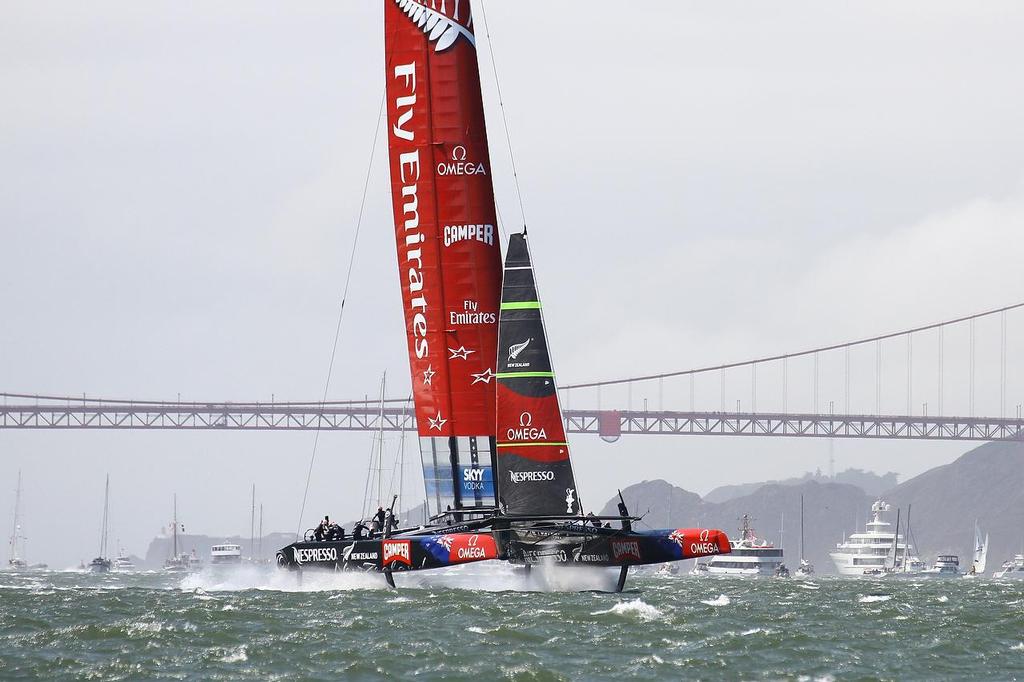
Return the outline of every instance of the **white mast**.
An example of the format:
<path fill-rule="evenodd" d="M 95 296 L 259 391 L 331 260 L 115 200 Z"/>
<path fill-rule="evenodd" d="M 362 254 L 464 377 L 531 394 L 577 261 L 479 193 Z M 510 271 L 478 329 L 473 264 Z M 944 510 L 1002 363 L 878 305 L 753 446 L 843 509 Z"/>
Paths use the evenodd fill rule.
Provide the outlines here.
<path fill-rule="evenodd" d="M 100 541 L 99 558 L 107 558 L 108 534 L 108 522 L 109 500 L 109 475 L 107 473 L 105 487 L 104 508 L 102 520 L 102 524 Z"/>
<path fill-rule="evenodd" d="M 14 512 L 14 517 L 12 534 L 10 538 L 9 563 L 13 565 L 20 559 L 17 545 L 21 531 L 20 526 L 20 507 L 21 485 L 21 471 L 19 468 L 18 475 L 15 501 Z"/>
<path fill-rule="evenodd" d="M 252 487 L 251 510 L 250 537 L 250 561 L 254 560 L 255 536 L 255 511 L 256 507 L 255 502 L 255 485 L 253 482 Z"/>
<path fill-rule="evenodd" d="M 173 497 L 173 558 L 177 559 L 178 553 L 177 533 L 178 525 L 176 509 L 176 492 Z"/>

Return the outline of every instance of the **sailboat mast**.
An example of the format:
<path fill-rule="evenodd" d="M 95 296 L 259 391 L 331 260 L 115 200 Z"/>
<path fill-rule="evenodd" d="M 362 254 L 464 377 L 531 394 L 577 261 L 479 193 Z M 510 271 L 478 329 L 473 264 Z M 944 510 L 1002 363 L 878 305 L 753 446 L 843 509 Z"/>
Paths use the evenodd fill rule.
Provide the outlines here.
<path fill-rule="evenodd" d="M 173 501 L 173 557 L 177 559 L 178 553 L 177 532 L 178 526 L 176 500 L 176 494 L 174 494 Z"/>
<path fill-rule="evenodd" d="M 904 545 L 903 572 L 907 572 L 907 565 L 909 556 L 909 552 L 911 533 L 910 519 L 911 517 L 911 509 L 912 505 L 908 504 L 908 513 L 906 523 L 906 537 Z"/>
<path fill-rule="evenodd" d="M 259 527 L 258 544 L 259 550 L 257 554 L 257 558 L 260 559 L 262 558 L 262 551 L 263 529 L 263 505 L 261 502 L 260 506 L 259 519 Z"/>
<path fill-rule="evenodd" d="M 17 548 L 18 537 L 20 533 L 20 507 L 21 485 L 21 471 L 19 468 L 18 475 L 15 501 L 14 512 L 14 518 L 12 534 L 10 540 L 10 560 L 18 559 Z"/>
<path fill-rule="evenodd" d="M 781 512 L 780 517 L 780 530 L 779 547 L 784 549 L 784 512 Z"/>
<path fill-rule="evenodd" d="M 898 542 L 900 523 L 900 510 L 898 507 L 897 512 L 897 521 L 893 541 L 893 545 L 892 549 L 893 555 L 893 561 L 892 566 L 893 570 L 895 570 L 898 553 Z"/>
<path fill-rule="evenodd" d="M 102 522 L 100 543 L 99 558 L 106 558 L 107 553 L 108 535 L 108 520 L 109 498 L 109 474 L 107 474 L 105 486 L 104 507 Z"/>
<path fill-rule="evenodd" d="M 802 562 L 805 558 L 804 549 L 804 498 L 801 494 L 800 503 L 800 558 Z"/>
<path fill-rule="evenodd" d="M 386 370 L 382 377 L 380 395 L 378 421 L 379 428 L 378 433 L 377 474 L 377 502 L 378 506 L 382 506 L 382 490 L 383 468 L 384 440 L 384 407 L 386 384 Z"/>
<path fill-rule="evenodd" d="M 252 560 L 254 556 L 255 540 L 255 483 L 252 484 L 251 509 L 250 536 L 250 560 Z"/>

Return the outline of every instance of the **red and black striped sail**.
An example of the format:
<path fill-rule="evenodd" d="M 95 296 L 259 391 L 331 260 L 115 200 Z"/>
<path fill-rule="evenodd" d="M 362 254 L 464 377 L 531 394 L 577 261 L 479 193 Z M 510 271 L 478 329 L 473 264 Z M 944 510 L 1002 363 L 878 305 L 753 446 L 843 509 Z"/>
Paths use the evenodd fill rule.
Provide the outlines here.
<path fill-rule="evenodd" d="M 497 319 L 501 277 L 501 261 L 472 17 L 468 0 L 426 1 L 384 0 L 389 159 L 399 269 L 414 400 L 429 501 L 433 510 L 493 504 L 493 484 L 490 467 L 494 444 Z"/>
<path fill-rule="evenodd" d="M 505 265 L 500 311 L 498 345 L 497 438 L 498 486 L 500 501 L 511 515 L 578 515 L 582 513 L 570 459 L 547 342 L 542 312 L 526 237 L 523 233 L 510 236 Z"/>

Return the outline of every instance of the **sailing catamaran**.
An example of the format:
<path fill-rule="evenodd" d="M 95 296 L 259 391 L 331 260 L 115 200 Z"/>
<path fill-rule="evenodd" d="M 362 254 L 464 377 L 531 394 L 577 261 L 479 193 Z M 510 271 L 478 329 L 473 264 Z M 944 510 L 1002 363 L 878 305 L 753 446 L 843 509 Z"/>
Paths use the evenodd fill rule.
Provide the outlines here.
<path fill-rule="evenodd" d="M 730 552 L 729 540 L 723 531 L 699 528 L 638 531 L 620 495 L 619 515 L 606 517 L 584 516 L 566 438 L 526 233 L 510 235 L 503 274 L 470 2 L 426 3 L 409 0 L 384 0 L 389 152 L 396 240 L 419 444 L 431 521 L 420 528 L 393 528 L 389 522 L 377 538 L 296 542 L 277 552 L 279 566 L 377 570 L 393 585 L 392 571 L 436 568 L 498 558 L 528 567 L 539 562 L 620 567 L 617 589 L 622 590 L 628 567 Z"/>
<path fill-rule="evenodd" d="M 99 552 L 98 556 L 91 561 L 89 565 L 89 571 L 104 573 L 110 571 L 112 566 L 111 560 L 107 557 L 108 545 L 109 498 L 109 473 L 106 478 L 104 504 L 100 539 Z"/>

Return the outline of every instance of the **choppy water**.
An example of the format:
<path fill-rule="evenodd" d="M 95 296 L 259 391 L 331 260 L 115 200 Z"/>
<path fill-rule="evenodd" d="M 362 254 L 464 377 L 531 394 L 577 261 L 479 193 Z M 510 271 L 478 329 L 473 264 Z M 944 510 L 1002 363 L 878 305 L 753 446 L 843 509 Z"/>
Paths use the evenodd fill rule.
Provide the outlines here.
<path fill-rule="evenodd" d="M 329 575 L 297 584 L 293 575 L 247 568 L 233 575 L 204 574 L 174 579 L 161 574 L 97 575 L 70 572 L 0 573 L 0 679 L 66 678 L 347 679 L 390 678 L 520 680 L 658 678 L 663 679 L 1024 679 L 1024 584 L 976 580 L 897 582 L 821 578 L 813 581 L 728 579 L 654 576 L 634 577 L 622 595 L 569 591 L 511 591 L 534 586 L 503 567 L 476 571 L 454 576 L 429 576 L 417 586 L 400 576 L 398 592 L 382 588 L 379 576 Z M 578 577 L 559 573 L 560 581 Z"/>

